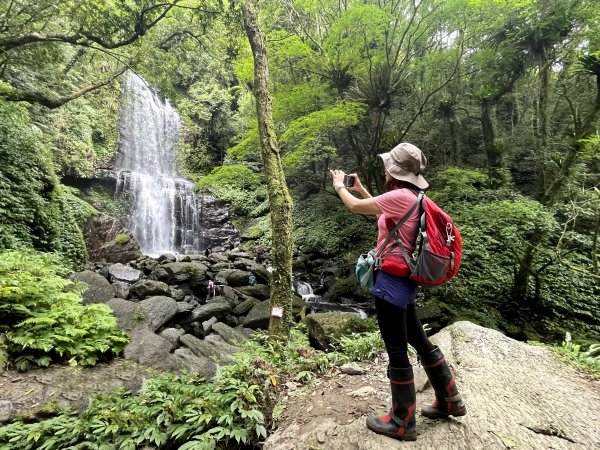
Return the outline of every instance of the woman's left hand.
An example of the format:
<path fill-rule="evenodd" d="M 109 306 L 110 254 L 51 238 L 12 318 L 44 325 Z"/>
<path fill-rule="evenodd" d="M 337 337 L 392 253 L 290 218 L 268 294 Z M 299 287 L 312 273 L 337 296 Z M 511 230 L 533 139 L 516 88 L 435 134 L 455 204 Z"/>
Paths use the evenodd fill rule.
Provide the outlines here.
<path fill-rule="evenodd" d="M 335 188 L 336 183 L 343 183 L 345 175 L 345 172 L 341 170 L 330 170 L 331 176 L 332 174 L 333 184 Z"/>

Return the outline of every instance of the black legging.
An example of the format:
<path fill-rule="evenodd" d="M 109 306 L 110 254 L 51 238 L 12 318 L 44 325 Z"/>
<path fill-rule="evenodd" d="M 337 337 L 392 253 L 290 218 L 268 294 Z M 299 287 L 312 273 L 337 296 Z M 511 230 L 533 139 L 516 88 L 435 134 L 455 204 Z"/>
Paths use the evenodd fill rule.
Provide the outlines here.
<path fill-rule="evenodd" d="M 416 312 L 416 307 L 414 303 L 410 304 L 404 309 L 382 299 L 375 297 L 375 303 L 379 327 L 389 358 L 390 367 L 403 368 L 410 366 L 408 355 L 408 343 L 415 348 L 418 354 L 426 354 L 433 350 L 434 346 L 430 342 L 425 333 Z"/>

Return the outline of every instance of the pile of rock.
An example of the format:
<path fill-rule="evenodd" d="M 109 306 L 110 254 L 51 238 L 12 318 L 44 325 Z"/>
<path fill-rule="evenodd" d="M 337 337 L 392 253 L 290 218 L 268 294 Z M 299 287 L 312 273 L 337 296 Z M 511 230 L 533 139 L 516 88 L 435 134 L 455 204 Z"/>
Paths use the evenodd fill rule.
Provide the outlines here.
<path fill-rule="evenodd" d="M 128 333 L 131 340 L 124 353 L 124 358 L 161 370 L 186 370 L 212 377 L 218 365 L 229 363 L 231 354 L 239 350 L 239 346 L 256 329 L 268 328 L 270 310 L 269 297 L 270 293 L 269 284 L 270 272 L 244 252 L 233 250 L 206 255 L 183 256 L 178 259 L 170 254 L 157 258 L 143 257 L 126 264 L 96 264 L 89 270 L 72 274 L 71 279 L 87 284 L 87 289 L 83 292 L 84 303 L 104 303 L 111 307 L 121 329 Z M 294 299 L 293 312 L 298 319 L 306 304 L 299 298 Z"/>

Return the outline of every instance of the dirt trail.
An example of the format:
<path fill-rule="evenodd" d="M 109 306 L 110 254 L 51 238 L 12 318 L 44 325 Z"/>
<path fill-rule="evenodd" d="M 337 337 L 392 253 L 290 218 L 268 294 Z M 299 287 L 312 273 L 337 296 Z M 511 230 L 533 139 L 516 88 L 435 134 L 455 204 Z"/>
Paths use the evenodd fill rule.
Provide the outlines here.
<path fill-rule="evenodd" d="M 322 379 L 320 384 L 308 392 L 290 392 L 288 406 L 278 422 L 279 428 L 265 443 L 264 450 L 350 450 L 416 449 L 454 450 L 467 449 L 579 449 L 583 450 L 600 449 L 600 383 L 565 365 L 547 350 L 510 339 L 498 332 L 466 322 L 458 322 L 438 333 L 433 339 L 444 351 L 456 374 L 459 387 L 468 407 L 468 415 L 462 418 L 439 421 L 421 418 L 417 410 L 419 436 L 417 442 L 399 442 L 370 432 L 364 424 L 367 415 L 385 414 L 389 406 L 389 393 L 385 370 L 387 362 L 383 359 L 361 364 L 367 371 L 364 375 L 346 375 L 336 372 Z M 423 370 L 414 362 L 418 405 L 432 401 L 433 395 Z"/>

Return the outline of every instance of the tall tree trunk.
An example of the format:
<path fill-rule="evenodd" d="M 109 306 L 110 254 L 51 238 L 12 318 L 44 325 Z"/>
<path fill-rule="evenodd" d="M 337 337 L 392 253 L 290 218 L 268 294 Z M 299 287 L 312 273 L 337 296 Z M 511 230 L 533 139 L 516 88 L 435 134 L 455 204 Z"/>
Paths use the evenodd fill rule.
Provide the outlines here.
<path fill-rule="evenodd" d="M 539 66 L 540 74 L 540 80 L 537 108 L 537 125 L 535 128 L 535 133 L 537 156 L 537 184 L 539 188 L 539 193 L 544 194 L 546 182 L 545 171 L 545 165 L 547 158 L 546 151 L 548 136 L 548 126 L 547 111 L 550 71 L 551 66 L 549 62 Z"/>
<path fill-rule="evenodd" d="M 481 117 L 483 140 L 488 161 L 488 170 L 492 182 L 501 185 L 505 183 L 503 171 L 504 160 L 501 148 L 496 141 L 494 120 L 495 116 L 495 102 L 488 99 L 481 99 Z"/>
<path fill-rule="evenodd" d="M 270 302 L 272 307 L 283 307 L 284 313 L 283 318 L 270 317 L 269 333 L 283 337 L 287 336 L 292 322 L 292 247 L 293 243 L 292 200 L 288 190 L 281 162 L 272 114 L 272 100 L 269 85 L 269 75 L 265 36 L 259 27 L 257 0 L 245 0 L 242 6 L 242 10 L 245 30 L 252 49 L 254 60 L 254 92 L 255 96 L 262 156 L 267 183 L 272 229 L 272 265 Z"/>

